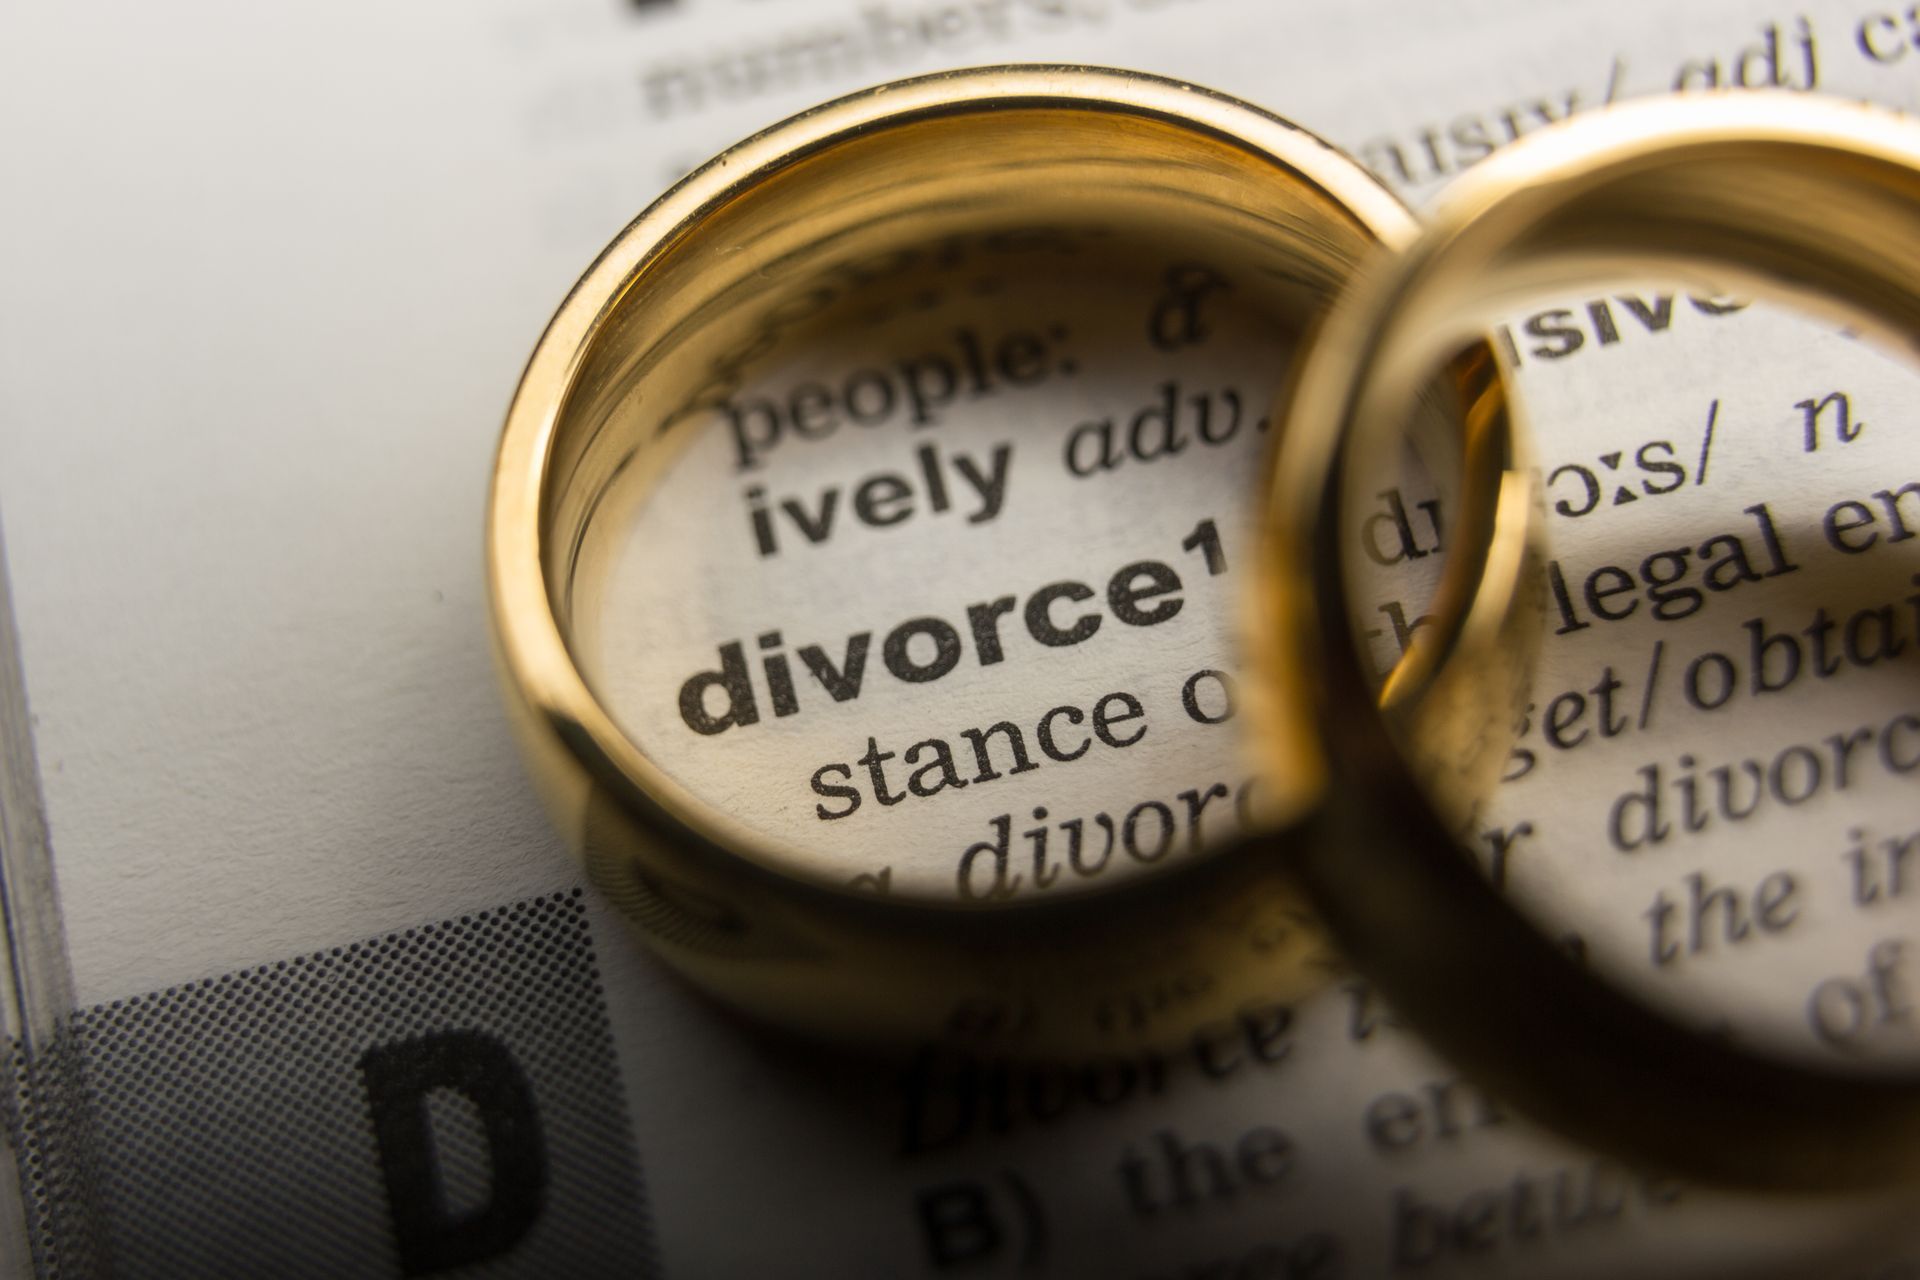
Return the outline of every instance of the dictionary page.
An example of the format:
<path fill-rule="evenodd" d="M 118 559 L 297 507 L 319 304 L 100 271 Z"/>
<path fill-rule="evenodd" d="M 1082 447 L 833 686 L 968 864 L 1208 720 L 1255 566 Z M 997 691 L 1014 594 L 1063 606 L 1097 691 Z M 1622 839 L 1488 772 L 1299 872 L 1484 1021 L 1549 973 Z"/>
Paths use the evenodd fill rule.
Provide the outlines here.
<path fill-rule="evenodd" d="M 80 1095 L 10 1120 L 40 1273 L 115 1274 L 1218 1277 L 1900 1275 L 1920 1265 L 1910 1205 L 1889 1198 L 1740 1196 L 1629 1169 L 1533 1128 L 1428 1052 L 1356 976 L 1205 1029 L 1183 1047 L 1029 1079 L 951 1049 L 877 1066 L 804 1049 L 742 1023 L 657 963 L 552 835 L 508 737 L 488 648 L 480 521 L 500 421 L 528 352 L 573 280 L 629 219 L 685 171 L 736 139 L 831 95 L 899 75 L 1011 59 L 1115 64 L 1195 80 L 1289 117 L 1346 149 L 1417 209 L 1472 163 L 1544 124 L 1625 97 L 1719 85 L 1826 93 L 1912 109 L 1920 29 L 1900 6 L 1736 2 L 1283 6 L 1246 0 L 470 0 L 302 9 L 187 0 L 175 5 L 15 6 L 0 48 L 0 144 L 10 191 L 0 221 L 0 510 L 68 962 Z M 621 658 L 638 633 L 610 621 L 600 642 L 615 713 L 660 758 L 850 874 L 880 875 L 888 848 L 913 847 L 928 883 L 1009 892 L 1040 841 L 1071 871 L 1065 823 L 1110 820 L 1116 870 L 1230 837 L 1250 768 L 1231 708 L 1234 609 L 1270 421 L 1274 336 L 1234 316 L 1230 272 L 1169 254 L 1101 286 L 995 302 L 1019 264 L 969 262 L 951 291 L 799 363 L 767 366 L 676 460 L 676 482 L 632 517 L 689 531 L 669 575 L 608 544 L 603 571 L 640 592 L 655 672 Z M 1552 537 L 1545 658 L 1516 751 L 1474 834 L 1490 876 L 1624 980 L 1682 1010 L 1766 1009 L 1757 1034 L 1825 1062 L 1902 1049 L 1920 993 L 1912 862 L 1919 490 L 1902 419 L 1913 377 L 1833 325 L 1752 306 L 1703 282 L 1622 281 L 1618 289 L 1541 301 L 1498 335 L 1540 440 Z M 1082 584 L 1107 611 L 1074 647 L 1008 626 L 998 664 L 972 650 L 913 701 L 880 657 L 900 624 L 1058 583 Z M 1378 572 L 1363 606 L 1384 664 L 1420 623 L 1419 590 L 1446 541 L 1446 496 L 1387 476 L 1349 554 Z M 1088 756 L 946 791 L 881 757 L 1006 719 L 1032 727 L 1059 705 L 1108 730 Z M 854 634 L 873 637 L 872 701 L 801 691 L 802 714 L 727 731 L 728 648 L 818 649 L 843 679 Z M 966 369 L 970 348 L 1009 355 L 978 399 L 915 400 L 901 367 Z M 779 425 L 817 383 L 841 428 L 804 447 Z M 1083 614 L 1072 595 L 1042 619 L 1066 632 Z M 40 1133 L 60 1137 L 60 1170 L 34 1162 Z M 709 673 L 688 719 L 672 696 Z"/>

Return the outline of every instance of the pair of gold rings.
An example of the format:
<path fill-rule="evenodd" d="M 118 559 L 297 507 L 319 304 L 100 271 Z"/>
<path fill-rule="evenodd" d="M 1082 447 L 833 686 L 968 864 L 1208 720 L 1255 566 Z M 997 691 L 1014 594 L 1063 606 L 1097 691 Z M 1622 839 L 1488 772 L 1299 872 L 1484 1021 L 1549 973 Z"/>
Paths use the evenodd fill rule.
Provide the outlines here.
<path fill-rule="evenodd" d="M 1655 271 L 1808 303 L 1907 342 L 1920 330 L 1920 130 L 1862 107 L 1755 96 L 1660 101 L 1617 108 L 1527 139 L 1465 175 L 1423 227 L 1357 163 L 1279 117 L 1181 82 L 1093 68 L 1040 65 L 941 74 L 870 90 L 806 113 L 735 146 L 673 189 L 618 236 L 567 298 L 533 354 L 509 413 L 494 476 L 487 538 L 495 636 L 511 718 L 543 798 L 595 881 L 680 971 L 758 1018 L 834 1039 L 897 1043 L 957 1036 L 1015 1056 L 1102 1055 L 1227 1023 L 1252 1002 L 1303 995 L 1326 959 L 1318 924 L 1439 1051 L 1564 1133 L 1668 1167 L 1740 1183 L 1821 1187 L 1876 1184 L 1920 1174 L 1920 1078 L 1828 1072 L 1743 1051 L 1664 1017 L 1568 959 L 1461 855 L 1449 794 L 1472 794 L 1499 767 L 1539 626 L 1539 487 L 1485 332 L 1523 296 Z M 631 494 L 645 494 L 754 361 L 843 319 L 878 262 L 901 263 L 931 247 L 1097 225 L 1105 233 L 1191 246 L 1237 266 L 1263 311 L 1311 338 L 1291 375 L 1274 361 L 1288 406 L 1267 504 L 1249 655 L 1271 832 L 1089 893 L 1004 899 L 874 890 L 802 858 L 692 789 L 612 715 L 578 638 L 597 589 L 580 574 L 583 548 Z M 1453 474 L 1459 496 L 1450 554 L 1422 640 L 1382 683 L 1364 661 L 1338 549 L 1362 499 L 1360 472 L 1411 433 Z"/>

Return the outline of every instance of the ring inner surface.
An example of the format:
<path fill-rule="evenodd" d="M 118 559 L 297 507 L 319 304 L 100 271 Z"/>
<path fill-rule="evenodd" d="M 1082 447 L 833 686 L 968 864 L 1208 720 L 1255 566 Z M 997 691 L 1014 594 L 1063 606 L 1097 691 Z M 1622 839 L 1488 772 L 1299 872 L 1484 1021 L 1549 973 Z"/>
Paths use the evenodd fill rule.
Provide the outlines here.
<path fill-rule="evenodd" d="M 1377 236 L 1323 187 L 1254 147 L 1161 118 L 1107 110 L 1031 107 L 888 122 L 743 179 L 712 169 L 694 180 L 714 196 L 699 217 L 629 232 L 649 237 L 646 255 L 602 317 L 559 414 L 549 459 L 542 541 L 553 610 L 582 675 L 637 751 L 634 782 L 684 825 L 787 875 L 931 904 L 989 905 L 1099 891 L 1231 846 L 1308 798 L 1251 786 L 1233 721 L 1235 583 L 1268 440 L 1267 417 L 1297 338 Z"/>

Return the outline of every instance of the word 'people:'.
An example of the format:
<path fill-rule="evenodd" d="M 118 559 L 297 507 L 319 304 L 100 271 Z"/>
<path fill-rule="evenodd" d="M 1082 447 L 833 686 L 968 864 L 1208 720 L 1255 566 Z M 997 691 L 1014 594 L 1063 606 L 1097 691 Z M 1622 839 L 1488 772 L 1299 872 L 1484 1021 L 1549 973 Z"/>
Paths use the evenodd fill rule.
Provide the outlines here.
<path fill-rule="evenodd" d="M 902 419 L 915 428 L 938 424 L 941 412 L 961 397 L 977 399 L 1014 389 L 1032 387 L 1076 370 L 1072 360 L 1057 353 L 1068 334 L 1059 324 L 1044 332 L 1014 331 L 986 340 L 969 327 L 956 330 L 949 345 L 874 368 L 855 369 L 836 386 L 814 380 L 795 384 L 782 396 L 738 398 L 720 407 L 731 431 L 736 471 L 745 472 L 761 466 L 768 454 L 787 440 L 816 441 L 832 436 L 847 424 L 874 429 Z"/>

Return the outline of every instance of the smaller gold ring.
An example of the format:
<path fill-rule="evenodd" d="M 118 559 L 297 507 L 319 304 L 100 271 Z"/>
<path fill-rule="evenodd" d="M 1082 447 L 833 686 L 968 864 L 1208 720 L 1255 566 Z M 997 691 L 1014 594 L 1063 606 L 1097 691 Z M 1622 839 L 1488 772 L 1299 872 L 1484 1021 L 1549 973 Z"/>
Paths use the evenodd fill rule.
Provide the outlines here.
<path fill-rule="evenodd" d="M 1920 1077 L 1840 1073 L 1757 1055 L 1680 1025 L 1583 967 L 1522 916 L 1472 864 L 1371 694 L 1350 621 L 1350 590 L 1332 547 L 1355 497 L 1345 477 L 1352 460 L 1377 453 L 1408 404 L 1422 371 L 1527 298 L 1631 278 L 1704 279 L 1712 290 L 1786 299 L 1862 324 L 1911 351 L 1920 332 L 1920 128 L 1880 111 L 1820 100 L 1744 94 L 1631 103 L 1542 132 L 1480 165 L 1449 191 L 1418 240 L 1341 301 L 1304 363 L 1281 460 L 1281 499 L 1272 509 L 1269 616 L 1277 653 L 1291 637 L 1304 647 L 1268 660 L 1282 672 L 1304 665 L 1325 679 L 1320 713 L 1295 721 L 1319 726 L 1335 779 L 1319 839 L 1303 842 L 1302 859 L 1318 907 L 1343 949 L 1437 1050 L 1530 1114 L 1594 1146 L 1714 1181 L 1782 1188 L 1868 1187 L 1920 1177 Z M 1504 644 L 1467 625 L 1447 665 L 1468 693 L 1453 705 L 1508 711 L 1513 660 Z"/>

